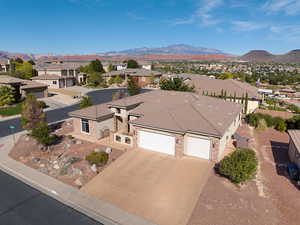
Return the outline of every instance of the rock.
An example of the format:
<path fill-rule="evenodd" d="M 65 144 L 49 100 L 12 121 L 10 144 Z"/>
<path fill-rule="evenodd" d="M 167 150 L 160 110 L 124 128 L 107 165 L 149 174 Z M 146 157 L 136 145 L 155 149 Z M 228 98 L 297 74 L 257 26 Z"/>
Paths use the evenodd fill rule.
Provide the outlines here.
<path fill-rule="evenodd" d="M 53 168 L 57 170 L 60 169 L 59 165 L 58 164 L 54 164 Z"/>
<path fill-rule="evenodd" d="M 25 138 L 26 143 L 27 142 L 31 139 L 27 136 Z"/>
<path fill-rule="evenodd" d="M 76 175 L 82 175 L 82 171 L 80 169 L 76 168 L 72 168 L 73 170 L 73 174 Z"/>
<path fill-rule="evenodd" d="M 108 155 L 109 154 L 112 152 L 112 149 L 109 147 L 107 147 L 105 151 Z"/>
<path fill-rule="evenodd" d="M 32 163 L 36 164 L 40 162 L 42 160 L 39 158 L 33 158 L 32 161 Z"/>
<path fill-rule="evenodd" d="M 76 179 L 74 183 L 75 183 L 75 185 L 79 186 L 80 188 L 83 184 L 80 178 L 79 178 L 77 179 Z"/>
<path fill-rule="evenodd" d="M 102 151 L 98 148 L 97 148 L 93 150 L 95 151 L 93 152 L 98 152 Z"/>
<path fill-rule="evenodd" d="M 80 140 L 76 140 L 76 144 L 80 145 L 84 143 Z"/>
<path fill-rule="evenodd" d="M 68 173 L 67 169 L 69 169 L 64 167 L 60 169 L 59 174 L 62 176 L 67 174 Z"/>
<path fill-rule="evenodd" d="M 97 168 L 96 164 L 93 164 L 90 168 L 92 171 L 96 173 L 97 172 Z"/>
<path fill-rule="evenodd" d="M 40 164 L 40 166 L 39 164 L 40 168 L 44 168 L 45 166 L 45 164 Z"/>

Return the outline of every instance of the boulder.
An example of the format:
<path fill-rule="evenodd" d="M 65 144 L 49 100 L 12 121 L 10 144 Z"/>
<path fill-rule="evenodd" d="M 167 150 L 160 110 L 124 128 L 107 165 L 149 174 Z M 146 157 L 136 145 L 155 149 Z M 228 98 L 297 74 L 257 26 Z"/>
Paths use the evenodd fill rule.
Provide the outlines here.
<path fill-rule="evenodd" d="M 40 162 L 42 160 L 39 158 L 33 158 L 32 161 L 32 163 L 36 164 Z"/>
<path fill-rule="evenodd" d="M 97 172 L 97 168 L 96 164 L 93 164 L 90 168 L 92 171 L 96 173 Z"/>
<path fill-rule="evenodd" d="M 98 148 L 95 148 L 94 151 L 95 152 L 99 152 L 102 151 Z"/>
<path fill-rule="evenodd" d="M 112 152 L 112 148 L 108 147 L 107 147 L 105 151 L 108 155 L 109 154 Z"/>
<path fill-rule="evenodd" d="M 80 187 L 83 186 L 83 182 L 82 182 L 81 178 L 77 178 L 79 179 L 76 179 L 74 183 L 75 183 L 75 185 Z"/>

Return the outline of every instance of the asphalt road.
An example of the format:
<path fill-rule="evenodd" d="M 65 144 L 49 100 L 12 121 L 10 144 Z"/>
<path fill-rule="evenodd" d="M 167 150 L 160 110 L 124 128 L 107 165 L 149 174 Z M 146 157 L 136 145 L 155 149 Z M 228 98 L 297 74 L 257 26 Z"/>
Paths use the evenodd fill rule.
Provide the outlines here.
<path fill-rule="evenodd" d="M 50 123 L 62 120 L 69 118 L 68 113 L 75 110 L 79 109 L 79 104 L 74 105 L 49 111 L 46 112 L 47 119 L 48 123 Z M 0 123 L 0 138 L 3 137 L 7 136 L 13 133 L 17 133 L 23 130 L 20 124 L 20 118 L 16 118 L 14 119 L 2 121 Z M 106 89 L 102 90 L 98 90 L 91 92 L 87 94 L 91 97 L 94 104 L 100 104 L 111 101 L 112 95 L 112 94 L 118 90 L 119 89 Z M 10 130 L 9 126 L 11 126 L 12 125 L 16 128 L 12 130 Z M 144 88 L 143 92 L 147 91 Z"/>
<path fill-rule="evenodd" d="M 103 225 L 69 207 L 64 205 L 34 189 L 18 180 L 0 171 L 0 185 L 1 189 L 0 194 L 0 224 L 3 225 Z"/>

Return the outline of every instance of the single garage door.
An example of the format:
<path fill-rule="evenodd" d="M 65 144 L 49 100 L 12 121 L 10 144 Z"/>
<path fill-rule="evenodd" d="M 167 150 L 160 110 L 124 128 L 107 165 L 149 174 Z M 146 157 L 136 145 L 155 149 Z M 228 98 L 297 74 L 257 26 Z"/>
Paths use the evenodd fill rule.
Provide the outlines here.
<path fill-rule="evenodd" d="M 162 153 L 173 155 L 175 155 L 175 137 L 174 137 L 167 135 L 160 134 L 147 131 L 138 131 L 138 138 L 139 138 L 138 142 L 138 146 L 141 148 L 150 150 Z"/>
<path fill-rule="evenodd" d="M 187 137 L 186 140 L 186 144 L 185 155 L 201 158 L 210 160 L 210 150 L 211 144 L 210 140 L 200 138 L 192 137 Z"/>
<path fill-rule="evenodd" d="M 35 91 L 31 91 L 29 92 L 28 90 L 27 95 L 31 94 L 30 95 L 36 96 L 34 97 L 38 98 L 44 98 L 45 96 L 44 95 L 44 91 L 42 90 L 37 90 Z"/>

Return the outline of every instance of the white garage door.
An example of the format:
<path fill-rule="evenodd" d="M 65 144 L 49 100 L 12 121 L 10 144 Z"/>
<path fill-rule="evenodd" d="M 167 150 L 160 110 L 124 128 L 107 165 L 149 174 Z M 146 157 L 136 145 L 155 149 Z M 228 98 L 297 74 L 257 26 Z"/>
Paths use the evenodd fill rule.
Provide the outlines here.
<path fill-rule="evenodd" d="M 185 153 L 186 155 L 201 158 L 206 159 L 210 159 L 210 140 L 198 138 L 192 137 L 187 137 L 186 140 L 186 146 Z"/>
<path fill-rule="evenodd" d="M 151 132 L 145 131 L 138 131 L 138 136 L 139 140 L 138 142 L 138 146 L 144 149 L 146 149 L 162 153 L 173 155 L 175 155 L 175 137 L 170 136 Z"/>

